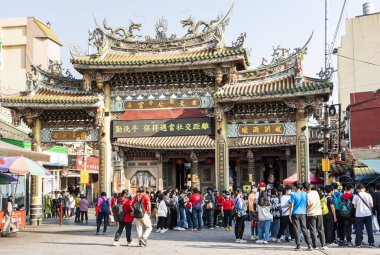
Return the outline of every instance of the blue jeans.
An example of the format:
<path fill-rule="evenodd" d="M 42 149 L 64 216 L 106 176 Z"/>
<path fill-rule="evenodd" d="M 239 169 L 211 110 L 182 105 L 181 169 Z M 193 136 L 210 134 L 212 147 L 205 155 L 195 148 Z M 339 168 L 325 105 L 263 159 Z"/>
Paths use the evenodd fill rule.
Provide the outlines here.
<path fill-rule="evenodd" d="M 370 244 L 374 244 L 374 239 L 372 225 L 372 216 L 368 216 L 366 217 L 356 217 L 355 220 L 356 233 L 355 244 L 357 245 L 361 245 L 363 238 L 363 234 L 364 224 L 365 226 L 367 231 L 368 239 L 368 243 Z"/>
<path fill-rule="evenodd" d="M 258 223 L 258 239 L 261 240 L 269 241 L 269 234 L 270 230 L 271 222 L 270 220 L 264 220 L 266 221 L 259 220 Z M 265 233 L 265 238 L 264 236 Z"/>
<path fill-rule="evenodd" d="M 178 209 L 177 218 L 177 224 L 179 227 L 187 229 L 188 227 L 188 225 L 186 217 L 186 209 L 184 208 L 180 208 Z"/>
<path fill-rule="evenodd" d="M 252 236 L 257 235 L 258 235 L 258 231 L 257 228 L 252 226 L 252 220 L 257 220 L 257 216 L 255 215 L 250 211 L 249 212 L 249 217 L 251 221 L 251 234 Z"/>
<path fill-rule="evenodd" d="M 271 237 L 276 238 L 278 234 L 280 226 L 280 218 L 274 218 L 272 223 L 271 224 Z"/>
<path fill-rule="evenodd" d="M 194 228 L 193 227 L 192 212 L 190 212 L 190 209 L 186 208 L 186 217 L 189 230 L 190 229 Z"/>
<path fill-rule="evenodd" d="M 202 229 L 203 223 L 202 217 L 203 215 L 203 209 L 201 208 L 202 209 L 197 209 L 193 208 L 192 211 L 193 227 L 194 228 Z"/>

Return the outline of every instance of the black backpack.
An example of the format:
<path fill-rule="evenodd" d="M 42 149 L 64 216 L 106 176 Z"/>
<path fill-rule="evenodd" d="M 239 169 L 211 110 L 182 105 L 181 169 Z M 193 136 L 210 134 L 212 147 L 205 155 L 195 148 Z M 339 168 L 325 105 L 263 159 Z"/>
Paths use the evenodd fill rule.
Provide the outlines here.
<path fill-rule="evenodd" d="M 144 210 L 143 206 L 142 201 L 144 197 L 144 194 L 139 200 L 137 196 L 135 198 L 135 202 L 133 206 L 133 217 L 137 219 L 142 219 L 144 216 Z"/>
<path fill-rule="evenodd" d="M 125 217 L 125 213 L 123 209 L 123 207 L 121 203 L 117 203 L 117 205 L 116 203 L 112 209 L 113 214 L 114 216 L 114 220 L 117 222 L 123 222 Z"/>

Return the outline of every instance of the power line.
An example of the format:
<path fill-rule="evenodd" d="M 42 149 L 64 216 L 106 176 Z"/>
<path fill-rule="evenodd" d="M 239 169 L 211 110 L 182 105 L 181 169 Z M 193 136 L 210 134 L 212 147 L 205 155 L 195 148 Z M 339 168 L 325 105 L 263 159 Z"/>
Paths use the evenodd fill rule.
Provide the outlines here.
<path fill-rule="evenodd" d="M 344 58 L 359 62 L 371 65 L 380 67 L 380 64 L 378 64 L 362 60 L 356 59 L 349 57 L 337 54 L 334 55 L 338 55 L 336 56 Z"/>
<path fill-rule="evenodd" d="M 335 43 L 340 30 L 343 16 L 345 10 L 347 5 L 348 0 L 344 0 L 344 1 L 339 18 L 336 29 L 334 35 L 332 43 L 331 42 L 329 50 L 328 62 L 330 62 L 332 53 L 333 53 L 333 49 L 335 48 Z"/>

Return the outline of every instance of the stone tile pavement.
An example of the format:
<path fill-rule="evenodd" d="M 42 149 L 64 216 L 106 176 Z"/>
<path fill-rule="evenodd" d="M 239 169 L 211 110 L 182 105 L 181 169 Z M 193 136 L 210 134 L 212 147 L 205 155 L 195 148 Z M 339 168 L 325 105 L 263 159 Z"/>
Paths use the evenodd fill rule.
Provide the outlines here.
<path fill-rule="evenodd" d="M 73 223 L 74 219 L 64 219 L 64 226 L 58 226 L 58 219 L 47 219 L 42 226 L 32 227 L 30 226 L 16 235 L 0 238 L 0 255 L 39 255 L 62 254 L 66 255 L 109 254 L 149 254 L 162 255 L 177 254 L 190 255 L 199 254 L 216 255 L 229 254 L 233 255 L 238 254 L 283 255 L 301 254 L 352 255 L 364 254 L 369 255 L 380 255 L 380 248 L 333 248 L 323 251 L 318 250 L 306 251 L 305 245 L 302 251 L 293 251 L 295 244 L 283 243 L 279 244 L 275 243 L 271 243 L 267 245 L 260 245 L 250 241 L 246 244 L 236 244 L 233 233 L 220 230 L 204 230 L 195 232 L 189 231 L 168 231 L 166 234 L 152 233 L 148 242 L 148 247 L 127 247 L 124 232 L 120 242 L 120 246 L 116 247 L 112 246 L 113 238 L 117 228 L 114 226 L 108 228 L 108 232 L 106 236 L 95 236 L 95 220 L 92 212 L 90 216 L 89 224 Z M 377 247 L 380 243 L 380 236 L 375 236 Z M 135 227 L 133 226 L 132 236 L 135 240 L 136 236 Z M 249 240 L 249 230 L 245 229 L 245 237 Z M 364 241 L 367 241 L 366 235 Z"/>

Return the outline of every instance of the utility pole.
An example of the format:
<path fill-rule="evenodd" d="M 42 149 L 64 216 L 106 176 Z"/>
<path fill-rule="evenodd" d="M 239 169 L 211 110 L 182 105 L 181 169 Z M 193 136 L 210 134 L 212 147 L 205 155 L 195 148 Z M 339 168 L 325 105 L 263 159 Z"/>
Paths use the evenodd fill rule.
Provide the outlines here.
<path fill-rule="evenodd" d="M 324 155 L 324 159 L 328 161 L 328 154 L 329 140 L 328 136 L 329 116 L 329 111 L 327 102 L 325 102 L 324 105 Z M 324 70 L 326 73 L 328 66 L 328 48 L 329 50 L 328 43 L 328 38 L 327 40 L 328 34 L 328 0 L 325 0 L 325 53 L 324 66 Z M 328 171 L 324 170 L 324 185 L 328 185 Z"/>

